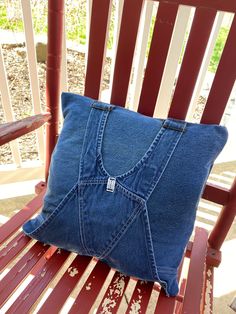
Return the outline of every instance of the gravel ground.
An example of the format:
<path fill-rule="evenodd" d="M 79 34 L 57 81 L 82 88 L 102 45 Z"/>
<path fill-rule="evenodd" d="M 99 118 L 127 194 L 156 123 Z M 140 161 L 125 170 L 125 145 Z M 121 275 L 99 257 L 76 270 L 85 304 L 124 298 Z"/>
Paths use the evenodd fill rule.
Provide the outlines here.
<path fill-rule="evenodd" d="M 14 117 L 17 120 L 33 115 L 32 99 L 30 89 L 30 84 L 28 72 L 28 66 L 26 56 L 26 49 L 24 44 L 7 44 L 2 46 L 6 71 L 8 80 Z M 67 56 L 68 82 L 68 89 L 70 92 L 83 93 L 85 72 L 85 61 L 84 54 L 77 51 L 67 49 Z M 39 159 L 37 150 L 36 137 L 34 133 L 32 133 L 21 137 L 19 140 L 19 145 L 22 161 L 35 160 Z M 41 105 L 42 111 L 45 109 L 45 76 L 46 66 L 44 62 L 38 62 L 38 76 L 39 80 Z M 7 144 L 0 147 L 0 164 L 8 164 L 13 162 L 9 144 Z M 106 59 L 105 74 L 102 89 L 108 88 L 109 77 L 110 59 Z M 6 122 L 4 116 L 1 99 L 0 96 L 0 123 Z"/>

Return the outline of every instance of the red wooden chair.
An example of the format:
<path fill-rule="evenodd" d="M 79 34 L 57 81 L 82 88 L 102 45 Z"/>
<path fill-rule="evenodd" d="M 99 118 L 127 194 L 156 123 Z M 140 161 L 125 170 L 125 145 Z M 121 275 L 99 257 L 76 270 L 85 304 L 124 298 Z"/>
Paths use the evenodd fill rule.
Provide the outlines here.
<path fill-rule="evenodd" d="M 203 313 L 205 307 L 212 314 L 214 268 L 220 264 L 221 258 L 220 248 L 234 219 L 236 210 L 236 183 L 233 184 L 230 190 L 209 184 L 205 188 L 203 198 L 224 206 L 210 236 L 203 228 L 196 228 L 193 242 L 189 242 L 186 250 L 185 259 L 189 260 L 189 267 L 187 277 L 181 278 L 182 266 L 179 271 L 180 285 L 180 292 L 177 297 L 167 298 L 157 284 L 136 281 L 111 270 L 104 264 L 87 257 L 79 256 L 72 260 L 73 254 L 45 246 L 30 239 L 19 230 L 22 224 L 38 211 L 42 205 L 47 183 L 41 182 L 36 187 L 36 197 L 0 228 L 0 241 L 3 245 L 0 252 L 0 268 L 2 272 L 8 266 L 11 270 L 0 280 L 0 305 L 4 305 L 18 288 L 22 288 L 25 279 L 33 278 L 12 302 L 6 313 L 27 313 L 35 307 L 52 280 L 56 278 L 50 294 L 46 296 L 38 313 L 58 313 L 72 293 L 75 300 L 68 313 L 87 313 L 96 307 L 98 313 L 116 313 L 121 302 L 129 282 L 133 283 L 133 291 L 126 309 L 120 312 L 133 313 L 145 313 L 151 296 L 154 305 L 153 312 L 158 313 Z M 160 0 L 153 37 L 143 83 L 138 110 L 147 116 L 153 114 L 179 4 L 196 7 L 195 14 L 181 68 L 168 115 L 175 118 L 185 118 L 215 17 L 218 10 L 236 13 L 236 2 L 228 0 L 174 0 L 164 1 Z M 47 179 L 51 153 L 56 143 L 58 132 L 58 111 L 60 92 L 60 72 L 62 48 L 62 37 L 64 4 L 63 0 L 49 0 L 47 76 L 47 114 L 24 120 L 20 123 L 8 124 L 0 127 L 2 144 L 38 127 L 48 120 L 46 138 L 47 154 L 45 172 L 45 178 Z M 125 0 L 121 23 L 111 96 L 111 103 L 125 106 L 138 27 L 143 0 Z M 236 77 L 236 18 L 234 18 L 230 31 L 201 120 L 202 123 L 219 123 L 222 116 Z M 94 0 L 92 10 L 88 59 L 85 83 L 85 95 L 95 98 L 99 97 L 106 30 L 109 11 L 109 0 Z M 89 266 L 94 268 L 90 273 L 85 273 Z M 80 280 L 79 290 L 73 291 Z M 65 262 L 67 266 L 61 270 Z"/>

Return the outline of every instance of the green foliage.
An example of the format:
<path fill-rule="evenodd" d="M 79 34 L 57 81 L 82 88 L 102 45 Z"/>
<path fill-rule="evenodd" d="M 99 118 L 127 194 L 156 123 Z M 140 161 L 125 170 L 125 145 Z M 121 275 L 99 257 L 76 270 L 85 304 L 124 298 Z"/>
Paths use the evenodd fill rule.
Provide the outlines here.
<path fill-rule="evenodd" d="M 221 55 L 223 49 L 228 35 L 229 29 L 224 27 L 221 27 L 221 28 L 218 35 L 214 49 L 210 62 L 208 70 L 214 73 L 216 71 Z"/>
<path fill-rule="evenodd" d="M 22 19 L 16 19 L 18 18 L 12 19 L 14 18 L 10 19 L 8 18 L 7 13 L 6 7 L 1 3 L 0 4 L 0 29 L 4 29 L 11 30 L 16 32 L 17 31 L 23 31 L 23 23 Z"/>
<path fill-rule="evenodd" d="M 66 0 L 66 28 L 67 38 L 81 44 L 86 44 L 86 19 L 87 9 L 85 0 L 73 1 L 75 0 Z M 21 15 L 20 0 L 6 1 L 0 0 L 0 29 L 7 29 L 16 32 L 23 32 L 24 27 Z M 32 16 L 34 28 L 34 32 L 37 34 L 46 34 L 47 30 L 47 1 L 31 0 Z M 216 71 L 229 30 L 228 28 L 221 27 L 210 62 L 209 71 L 214 72 Z M 114 6 L 112 9 L 111 20 L 108 39 L 108 48 L 111 49 L 113 44 L 114 30 Z M 149 51 L 155 20 L 153 16 L 151 23 L 151 28 L 148 41 L 147 53 Z M 181 58 L 182 60 L 182 53 Z"/>

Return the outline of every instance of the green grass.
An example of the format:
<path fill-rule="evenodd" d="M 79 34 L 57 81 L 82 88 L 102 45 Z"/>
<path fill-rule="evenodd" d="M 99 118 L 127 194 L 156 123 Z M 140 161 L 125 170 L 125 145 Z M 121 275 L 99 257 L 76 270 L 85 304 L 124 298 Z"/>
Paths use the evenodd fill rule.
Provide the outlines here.
<path fill-rule="evenodd" d="M 216 71 L 221 55 L 223 49 L 229 32 L 229 29 L 224 27 L 221 27 L 221 28 L 218 35 L 212 56 L 210 62 L 209 67 L 209 71 L 214 72 Z"/>

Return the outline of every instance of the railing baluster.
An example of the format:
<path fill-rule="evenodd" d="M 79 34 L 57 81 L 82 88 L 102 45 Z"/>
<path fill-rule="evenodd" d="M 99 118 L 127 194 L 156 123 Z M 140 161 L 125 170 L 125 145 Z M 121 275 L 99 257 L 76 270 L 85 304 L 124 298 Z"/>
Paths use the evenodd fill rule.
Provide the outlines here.
<path fill-rule="evenodd" d="M 116 105 L 125 106 L 126 100 L 130 77 L 135 46 L 141 12 L 143 4 L 143 0 L 131 0 L 124 2 L 123 13 L 121 22 L 119 38 L 117 51 L 116 58 L 114 74 L 111 97 L 111 102 Z"/>
<path fill-rule="evenodd" d="M 4 62 L 1 45 L 0 43 L 0 74 L 1 72 L 0 79 L 0 89 L 2 102 L 4 113 L 6 120 L 6 122 L 10 122 L 15 120 L 12 108 L 9 89 L 4 63 Z M 10 142 L 11 153 L 12 151 L 13 160 L 17 167 L 21 166 L 21 161 L 18 143 L 17 140 Z"/>
<path fill-rule="evenodd" d="M 135 52 L 135 56 L 133 62 L 134 73 L 133 76 L 133 82 L 130 87 L 131 91 L 130 100 L 130 105 L 131 105 L 130 109 L 137 111 L 138 104 L 142 86 L 143 80 L 143 76 L 145 64 L 146 56 L 146 50 L 148 41 L 148 37 L 151 23 L 153 8 L 154 2 L 146 1 L 142 14 L 138 33 L 138 37 L 137 41 L 140 45 L 136 45 Z"/>
<path fill-rule="evenodd" d="M 201 90 L 204 82 L 205 76 L 207 72 L 209 64 L 216 41 L 225 13 L 223 12 L 218 12 L 218 14 L 212 32 L 204 58 L 202 64 L 199 74 L 199 75 L 192 98 L 188 111 L 187 116 L 187 120 L 191 120 L 196 109 Z"/>
<path fill-rule="evenodd" d="M 223 114 L 236 79 L 236 65 L 235 61 L 236 49 L 236 44 L 235 40 L 236 36 L 236 17 L 235 15 L 225 44 L 225 45 L 214 79 L 207 101 L 203 114 L 201 118 L 201 123 L 220 123 Z"/>
<path fill-rule="evenodd" d="M 154 117 L 162 118 L 166 118 L 168 113 L 172 95 L 173 88 L 174 84 L 179 63 L 179 60 L 183 46 L 184 41 L 191 13 L 191 7 L 184 6 L 180 6 L 178 10 L 175 26 L 173 32 L 169 50 L 167 57 L 166 64 L 164 70 L 161 84 L 159 93 L 157 99 L 156 105 L 154 113 Z"/>
<path fill-rule="evenodd" d="M 33 104 L 33 109 L 35 115 L 41 113 L 40 99 L 39 84 L 37 69 L 37 63 L 35 47 L 33 27 L 32 16 L 30 1 L 26 0 L 21 1 L 23 17 L 25 34 L 28 65 L 31 91 Z M 44 135 L 43 128 L 41 128 L 36 131 L 38 145 L 39 157 L 42 162 L 44 161 Z"/>
<path fill-rule="evenodd" d="M 143 114 L 153 116 L 153 115 L 158 94 L 167 57 L 169 49 L 169 45 L 171 40 L 174 26 L 178 10 L 178 4 L 170 4 L 167 2 L 165 3 L 160 3 L 158 7 L 154 29 L 148 58 L 145 73 L 142 89 L 139 101 L 138 111 Z"/>
<path fill-rule="evenodd" d="M 104 101 L 110 102 L 112 86 L 113 85 L 114 67 L 115 69 L 116 56 L 118 44 L 119 35 L 120 31 L 121 20 L 123 7 L 124 3 L 124 0 L 114 0 L 115 2 L 115 14 L 114 25 L 113 40 L 113 44 L 111 54 L 111 59 L 110 74 L 109 89 L 102 92 L 105 92 L 101 94 L 101 99 Z"/>
<path fill-rule="evenodd" d="M 173 118 L 180 119 L 185 119 L 190 101 L 191 101 L 192 96 L 198 76 L 202 61 L 203 56 L 204 57 L 209 38 L 214 22 L 217 11 L 213 9 L 208 9 L 200 7 L 196 9 L 184 56 L 173 97 L 172 102 L 168 116 Z"/>

